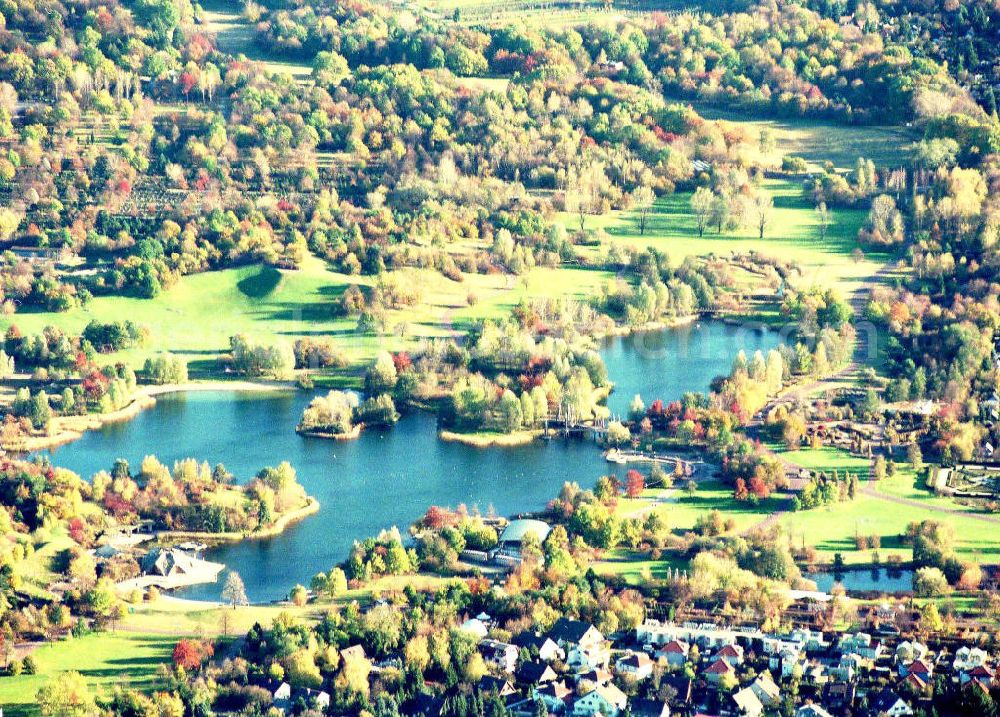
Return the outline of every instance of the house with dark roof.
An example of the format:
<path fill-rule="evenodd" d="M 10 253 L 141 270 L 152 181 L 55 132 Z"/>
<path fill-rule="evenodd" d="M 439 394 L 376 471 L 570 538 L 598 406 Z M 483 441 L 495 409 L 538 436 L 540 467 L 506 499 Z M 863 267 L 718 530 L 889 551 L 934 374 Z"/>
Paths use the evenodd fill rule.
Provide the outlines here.
<path fill-rule="evenodd" d="M 637 698 L 629 701 L 629 711 L 633 717 L 670 717 L 671 713 L 669 705 L 665 702 L 661 702 L 657 700 L 641 699 Z"/>
<path fill-rule="evenodd" d="M 546 709 L 551 713 L 562 713 L 566 710 L 572 699 L 574 692 L 562 681 L 550 682 L 532 689 L 532 700 L 540 700 L 546 705 Z"/>
<path fill-rule="evenodd" d="M 681 709 L 686 709 L 691 706 L 693 701 L 694 689 L 694 681 L 682 674 L 664 674 L 661 679 L 661 686 L 667 686 L 672 696 L 667 700 L 671 706 Z"/>
<path fill-rule="evenodd" d="M 603 645 L 604 637 L 598 629 L 589 623 L 560 617 L 546 635 L 564 649 L 572 647 L 597 647 Z"/>
<path fill-rule="evenodd" d="M 990 687 L 994 684 L 995 674 L 994 670 L 985 665 L 978 665 L 969 670 L 962 672 L 959 677 L 961 686 L 974 680 L 978 681 L 988 687 Z"/>
<path fill-rule="evenodd" d="M 526 662 L 521 665 L 517 670 L 515 674 L 515 679 L 519 684 L 530 685 L 539 685 L 557 680 L 557 675 L 550 665 L 544 663 Z"/>
<path fill-rule="evenodd" d="M 876 694 L 868 697 L 868 714 L 872 717 L 911 717 L 914 713 L 912 707 L 902 698 L 895 692 L 888 687 Z"/>
<path fill-rule="evenodd" d="M 490 675 L 484 675 L 478 683 L 478 687 L 481 692 L 487 694 L 495 693 L 501 697 L 507 697 L 518 693 L 510 681 Z"/>
<path fill-rule="evenodd" d="M 565 651 L 553 640 L 549 636 L 543 635 L 538 635 L 526 631 L 512 639 L 511 643 L 521 648 L 525 648 L 533 653 L 537 652 L 538 658 L 545 662 L 551 662 L 557 660 L 565 660 Z"/>
<path fill-rule="evenodd" d="M 425 693 L 418 693 L 411 701 L 409 707 L 405 713 L 414 717 L 439 717 L 442 713 L 445 703 L 445 699 Z"/>

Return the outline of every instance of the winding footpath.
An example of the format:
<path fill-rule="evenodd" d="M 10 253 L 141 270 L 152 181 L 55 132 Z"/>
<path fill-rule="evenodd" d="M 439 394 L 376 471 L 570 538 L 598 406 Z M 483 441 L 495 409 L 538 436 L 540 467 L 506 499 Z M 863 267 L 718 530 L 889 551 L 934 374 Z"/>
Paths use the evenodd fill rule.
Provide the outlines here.
<path fill-rule="evenodd" d="M 827 384 L 855 377 L 862 367 L 872 365 L 877 355 L 877 346 L 871 339 L 878 340 L 877 332 L 874 326 L 858 319 L 863 316 L 871 292 L 896 271 L 896 264 L 892 262 L 883 265 L 873 274 L 866 278 L 851 292 L 849 303 L 854 313 L 856 326 L 861 325 L 856 337 L 852 361 L 833 374 L 816 380 L 798 384 L 784 392 L 770 402 L 763 412 L 770 410 L 776 404 L 803 399 Z M 889 494 L 878 489 L 878 482 L 873 479 L 870 468 L 867 479 L 861 482 L 861 492 L 872 498 L 894 504 L 945 515 L 957 516 L 995 525 L 1000 524 L 1000 516 L 992 515 L 931 504 L 926 501 Z M 783 502 L 781 508 L 773 512 L 761 521 L 746 528 L 742 534 L 768 530 L 779 522 L 781 518 L 791 510 L 792 499 L 789 495 Z M 775 454 L 787 474 L 799 472 L 803 467 L 788 459 L 785 454 Z M 747 428 L 759 427 L 761 420 L 754 420 Z"/>

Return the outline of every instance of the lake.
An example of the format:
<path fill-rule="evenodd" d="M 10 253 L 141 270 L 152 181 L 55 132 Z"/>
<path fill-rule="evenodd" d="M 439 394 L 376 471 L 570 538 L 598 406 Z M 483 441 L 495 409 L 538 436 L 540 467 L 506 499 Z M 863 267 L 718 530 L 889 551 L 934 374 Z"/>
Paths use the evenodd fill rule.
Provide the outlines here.
<path fill-rule="evenodd" d="M 479 449 L 438 440 L 436 416 L 412 410 L 391 431 L 365 431 L 357 441 L 339 442 L 298 436 L 293 429 L 313 392 L 247 393 L 220 391 L 160 396 L 155 407 L 126 423 L 110 425 L 52 451 L 54 462 L 88 478 L 123 457 L 136 467 L 145 455 L 155 455 L 168 466 L 180 458 L 193 457 L 213 464 L 222 463 L 242 481 L 251 478 L 261 467 L 289 460 L 308 493 L 320 500 L 321 511 L 273 538 L 222 545 L 209 550 L 206 557 L 239 572 L 254 603 L 284 598 L 295 583 L 307 585 L 313 575 L 345 560 L 352 543 L 395 525 L 403 531 L 431 505 L 456 506 L 462 503 L 504 515 L 543 508 L 567 480 L 589 487 L 613 468 L 603 460 L 598 445 L 586 440 L 540 442 L 517 448 Z M 683 328 L 609 340 L 601 350 L 616 388 L 608 403 L 614 412 L 625 414 L 634 395 L 640 393 L 648 405 L 655 399 L 676 400 L 689 391 L 706 391 L 713 376 L 728 372 L 737 352 L 771 348 L 779 343 L 776 334 L 748 331 L 713 321 Z M 186 598 L 218 600 L 221 584 L 207 584 L 177 591 Z"/>

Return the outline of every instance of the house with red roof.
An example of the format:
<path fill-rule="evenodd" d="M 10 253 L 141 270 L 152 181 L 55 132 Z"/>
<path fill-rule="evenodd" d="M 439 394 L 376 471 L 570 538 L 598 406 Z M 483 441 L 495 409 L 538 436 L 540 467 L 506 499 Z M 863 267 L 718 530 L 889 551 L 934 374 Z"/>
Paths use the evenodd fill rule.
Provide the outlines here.
<path fill-rule="evenodd" d="M 727 675 L 734 677 L 736 672 L 734 667 L 728 662 L 720 658 L 715 660 L 704 672 L 705 679 L 710 683 L 717 684 Z"/>

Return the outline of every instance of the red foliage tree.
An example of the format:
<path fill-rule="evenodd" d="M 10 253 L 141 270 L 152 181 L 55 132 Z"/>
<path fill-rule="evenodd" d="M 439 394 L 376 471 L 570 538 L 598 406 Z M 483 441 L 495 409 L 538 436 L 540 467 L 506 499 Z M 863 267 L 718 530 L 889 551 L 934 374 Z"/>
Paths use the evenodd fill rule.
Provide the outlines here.
<path fill-rule="evenodd" d="M 758 498 L 763 499 L 767 498 L 770 494 L 770 490 L 763 478 L 758 475 L 754 475 L 750 481 L 749 489 L 752 494 Z"/>
<path fill-rule="evenodd" d="M 176 666 L 182 667 L 186 670 L 191 670 L 199 668 L 205 660 L 212 656 L 211 646 L 195 640 L 185 639 L 178 642 L 175 647 L 173 653 L 173 661 Z"/>
<path fill-rule="evenodd" d="M 626 495 L 631 498 L 634 498 L 641 494 L 644 489 L 644 476 L 638 471 L 634 469 L 630 469 L 626 475 Z"/>

